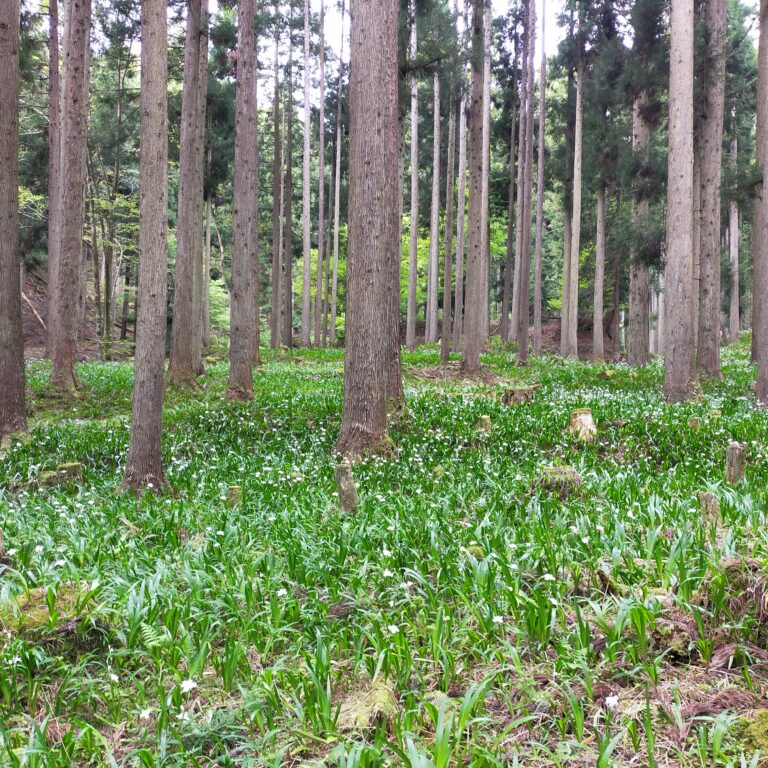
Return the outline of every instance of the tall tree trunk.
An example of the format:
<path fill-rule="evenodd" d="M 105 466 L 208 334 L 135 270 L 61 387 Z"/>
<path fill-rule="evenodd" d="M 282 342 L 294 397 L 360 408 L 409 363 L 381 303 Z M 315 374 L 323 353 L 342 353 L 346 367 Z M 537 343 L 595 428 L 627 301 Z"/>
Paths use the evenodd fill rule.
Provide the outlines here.
<path fill-rule="evenodd" d="M 537 197 L 535 248 L 534 311 L 533 354 L 539 356 L 542 351 L 542 256 L 544 213 L 544 182 L 545 148 L 546 94 L 546 39 L 545 34 L 546 0 L 542 1 L 540 85 L 540 91 L 538 125 Z"/>
<path fill-rule="evenodd" d="M 631 248 L 630 255 L 629 310 L 629 321 L 627 343 L 627 358 L 630 365 L 643 366 L 649 362 L 649 266 Z M 632 224 L 638 229 L 642 228 L 646 222 L 649 210 L 647 174 L 645 170 L 649 161 L 650 135 L 650 126 L 645 116 L 649 103 L 649 93 L 646 89 L 636 97 L 633 108 L 633 152 L 642 168 L 632 202 Z"/>
<path fill-rule="evenodd" d="M 198 104 L 200 93 L 200 40 L 202 33 L 202 0 L 187 0 L 187 13 L 181 115 L 176 258 L 175 267 L 172 336 L 169 375 L 169 380 L 176 385 L 185 386 L 193 382 L 197 374 L 194 333 L 196 326 L 195 317 L 195 256 L 199 251 L 196 244 L 197 227 L 196 223 L 198 186 L 196 177 Z"/>
<path fill-rule="evenodd" d="M 721 309 L 721 181 L 725 88 L 725 66 L 726 0 L 706 0 L 705 19 L 708 32 L 704 110 L 701 122 L 701 174 L 700 183 L 701 219 L 699 300 L 697 358 L 698 368 L 706 375 L 712 377 L 720 377 Z"/>
<path fill-rule="evenodd" d="M 576 74 L 576 107 L 574 151 L 572 209 L 571 214 L 571 241 L 569 251 L 570 266 L 568 271 L 569 289 L 566 324 L 563 333 L 564 344 L 563 353 L 564 357 L 578 357 L 578 297 L 581 219 L 583 130 L 583 85 L 584 71 L 583 64 L 580 60 Z"/>
<path fill-rule="evenodd" d="M 257 260 L 258 221 L 254 214 L 258 204 L 258 126 L 257 93 L 258 73 L 255 32 L 257 0 L 241 0 L 238 9 L 238 28 L 237 77 L 235 130 L 235 173 L 233 183 L 233 226 L 231 310 L 229 397 L 246 400 L 253 396 L 253 352 L 255 309 L 258 305 L 258 284 L 254 282 L 253 265 Z"/>
<path fill-rule="evenodd" d="M 737 199 L 731 199 L 729 203 L 729 240 L 730 262 L 730 296 L 729 319 L 729 335 L 731 343 L 735 343 L 739 340 L 740 328 L 740 276 L 739 278 L 741 231 L 739 216 L 739 207 Z M 736 169 L 738 148 L 737 140 L 735 136 L 731 139 L 730 152 L 730 163 L 732 168 Z"/>
<path fill-rule="evenodd" d="M 470 128 L 470 148 L 469 237 L 466 272 L 466 295 L 464 325 L 464 343 L 461 366 L 468 373 L 478 372 L 480 366 L 480 354 L 485 334 L 484 321 L 485 317 L 482 306 L 483 295 L 483 254 L 485 219 L 482 211 L 483 197 L 483 96 L 484 0 L 472 0 L 473 11 L 472 26 L 472 74 Z"/>
<path fill-rule="evenodd" d="M 457 206 L 456 239 L 455 300 L 453 338 L 453 350 L 458 351 L 461 347 L 461 340 L 463 332 L 464 302 L 464 263 L 466 208 L 467 146 L 466 131 L 467 127 L 466 106 L 466 88 L 463 81 L 461 87 L 462 91 L 459 106 L 459 152 Z"/>
<path fill-rule="evenodd" d="M 131 267 L 130 263 L 126 262 L 124 268 L 124 283 L 122 307 L 121 312 L 120 335 L 120 340 L 123 341 L 127 340 L 130 305 L 131 271 Z"/>
<path fill-rule="evenodd" d="M 70 0 L 65 7 L 67 17 L 62 92 L 61 158 L 59 196 L 59 226 L 60 230 L 55 309 L 53 318 L 48 320 L 53 340 L 52 351 L 53 367 L 49 384 L 54 391 L 73 392 L 79 384 L 74 369 L 76 358 L 76 342 L 78 330 L 78 305 L 82 278 L 81 270 L 86 172 L 86 147 L 89 82 L 89 53 L 91 10 L 90 0 Z"/>
<path fill-rule="evenodd" d="M 484 10 L 483 33 L 483 63 L 482 124 L 482 171 L 481 194 L 481 242 L 482 276 L 480 300 L 481 318 L 481 333 L 484 340 L 490 337 L 490 319 L 489 296 L 490 268 L 489 195 L 490 159 L 490 118 L 491 102 L 490 93 L 491 71 L 491 45 L 492 3 L 486 0 Z"/>
<path fill-rule="evenodd" d="M 525 158 L 527 157 L 526 142 L 528 134 L 527 125 L 529 115 L 526 109 L 528 97 L 528 60 L 530 53 L 531 38 L 530 31 L 530 15 L 528 11 L 530 0 L 525 0 L 524 9 L 521 82 L 520 95 L 520 115 L 518 139 L 517 194 L 515 210 L 515 242 L 514 273 L 512 301 L 512 321 L 509 329 L 508 340 L 513 341 L 517 339 L 520 310 L 520 298 L 522 271 L 523 223 L 525 204 L 524 198 Z"/>
<path fill-rule="evenodd" d="M 280 283 L 282 227 L 281 215 L 283 207 L 282 184 L 282 169 L 280 123 L 279 44 L 279 31 L 275 31 L 274 65 L 273 133 L 273 180 L 272 189 L 273 203 L 272 226 L 272 266 L 271 285 L 272 295 L 270 325 L 271 337 L 271 346 L 274 350 L 280 346 Z"/>
<path fill-rule="evenodd" d="M 355 457 L 380 447 L 386 434 L 386 361 L 387 339 L 386 282 L 391 270 L 390 261 L 400 259 L 399 238 L 397 172 L 399 143 L 398 126 L 398 0 L 352 0 L 350 99 L 350 185 L 347 311 L 343 417 L 337 448 L 340 454 Z"/>
<path fill-rule="evenodd" d="M 439 77 L 436 72 L 433 79 L 433 164 L 430 227 L 430 242 L 428 274 L 426 318 L 426 335 L 425 342 L 430 344 L 437 342 L 438 332 L 439 255 L 440 192 L 441 136 L 440 105 L 440 86 Z"/>
<path fill-rule="evenodd" d="M 324 349 L 328 346 L 328 327 L 329 323 L 331 272 L 332 266 L 331 262 L 332 248 L 332 234 L 333 228 L 331 218 L 331 206 L 334 199 L 335 191 L 335 172 L 332 159 L 330 172 L 328 198 L 327 205 L 327 225 L 325 228 L 325 273 L 323 289 L 322 310 L 322 335 L 321 342 Z"/>
<path fill-rule="evenodd" d="M 698 341 L 699 307 L 700 279 L 701 223 L 701 144 L 699 124 L 700 116 L 695 109 L 694 116 L 694 147 L 693 176 L 693 201 L 692 205 L 693 215 L 692 242 L 692 292 L 693 342 L 694 366 Z"/>
<path fill-rule="evenodd" d="M 534 113 L 536 9 L 535 0 L 530 0 L 528 22 L 530 39 L 526 67 L 527 74 L 526 115 L 525 123 L 526 125 L 523 196 L 522 249 L 521 255 L 517 327 L 518 352 L 517 357 L 519 364 L 524 365 L 528 362 L 529 325 L 530 302 L 529 298 L 530 278 L 530 263 L 532 212 L 533 170 L 533 135 Z"/>
<path fill-rule="evenodd" d="M 515 262 L 515 236 L 516 232 L 515 223 L 515 194 L 517 142 L 515 137 L 517 125 L 517 92 L 516 83 L 517 61 L 517 38 L 514 42 L 512 93 L 511 98 L 510 121 L 511 125 L 509 143 L 508 166 L 508 188 L 507 231 L 502 300 L 502 310 L 500 328 L 501 339 L 509 339 L 514 322 L 510 320 L 510 304 L 512 300 L 512 280 Z"/>
<path fill-rule="evenodd" d="M 605 225 L 606 193 L 605 184 L 600 182 L 597 199 L 596 254 L 593 309 L 593 360 L 604 360 L 603 311 L 606 236 Z"/>
<path fill-rule="evenodd" d="M 58 0 L 49 0 L 49 30 L 48 53 L 49 76 L 48 147 L 48 229 L 47 233 L 48 255 L 47 339 L 48 353 L 52 354 L 51 324 L 55 314 L 56 293 L 58 285 L 57 270 L 60 246 L 58 218 L 60 214 L 60 201 L 58 196 L 61 159 L 60 130 L 61 120 L 59 62 L 59 25 Z"/>
<path fill-rule="evenodd" d="M 315 311 L 314 340 L 316 346 L 321 346 L 321 338 L 323 277 L 325 266 L 324 250 L 325 230 L 325 50 L 324 37 L 325 9 L 323 0 L 320 2 L 320 44 L 319 129 L 318 211 L 317 265 Z"/>
<path fill-rule="evenodd" d="M 202 344 L 205 349 L 210 348 L 211 332 L 210 303 L 210 281 L 211 259 L 211 200 L 209 195 L 205 202 L 205 234 L 204 253 L 203 276 L 204 285 L 203 296 L 203 313 Z"/>
<path fill-rule="evenodd" d="M 194 229 L 193 242 L 193 303 L 192 326 L 192 355 L 193 369 L 197 375 L 203 375 L 202 346 L 203 291 L 206 284 L 203 276 L 204 248 L 205 158 L 206 118 L 208 79 L 208 46 L 209 0 L 201 0 L 201 24 L 198 44 L 199 48 L 198 65 L 198 84 L 199 90 L 196 104 L 194 184 L 195 183 L 193 219 Z M 256 347 L 254 355 L 258 358 L 258 317 L 256 317 Z M 259 267 L 256 261 L 254 268 Z"/>
<path fill-rule="evenodd" d="M 4 105 L 0 112 L 0 231 L 3 235 L 0 239 L 0 447 L 8 444 L 12 435 L 26 431 L 25 378 L 20 279 L 19 215 L 19 51 L 20 13 L 19 0 L 7 0 L 0 5 L 0 102 Z"/>
<path fill-rule="evenodd" d="M 309 0 L 304 1 L 304 90 L 303 94 L 304 102 L 304 118 L 303 135 L 304 139 L 302 180 L 303 198 L 302 220 L 303 224 L 303 272 L 302 295 L 301 334 L 301 346 L 308 348 L 311 343 L 311 153 L 311 116 L 310 93 L 310 5 Z"/>
<path fill-rule="evenodd" d="M 756 398 L 758 403 L 768 407 L 768 190 L 766 180 L 768 176 L 768 0 L 760 0 L 760 35 L 758 65 L 757 116 L 756 148 L 758 165 L 762 171 L 763 181 L 755 190 L 755 206 L 753 240 L 753 332 L 756 337 L 756 357 L 757 369 Z"/>
<path fill-rule="evenodd" d="M 286 128 L 285 173 L 283 184 L 283 191 L 285 206 L 283 245 L 283 293 L 284 301 L 282 342 L 288 349 L 293 346 L 293 245 L 293 202 L 294 198 L 293 177 L 293 103 L 292 52 L 289 47 L 289 58 L 287 83 L 288 91 L 286 113 L 287 117 Z"/>
<path fill-rule="evenodd" d="M 418 82 L 415 72 L 410 74 L 411 103 L 410 136 L 410 160 L 411 170 L 409 263 L 406 329 L 406 347 L 410 350 L 415 349 L 416 342 L 418 255 L 419 200 L 418 135 L 419 106 L 418 101 Z M 410 0 L 410 45 L 409 52 L 410 58 L 413 62 L 417 55 L 417 25 L 415 0 Z"/>
<path fill-rule="evenodd" d="M 452 101 L 449 105 L 449 117 L 446 180 L 446 191 L 445 240 L 443 275 L 443 307 L 441 337 L 441 360 L 444 365 L 449 361 L 451 338 L 451 304 L 452 278 L 451 274 L 452 264 L 453 208 L 455 155 L 455 138 L 456 128 L 455 105 Z"/>
<path fill-rule="evenodd" d="M 690 398 L 694 379 L 694 336 L 691 277 L 693 264 L 693 72 L 694 26 L 693 0 L 672 0 L 669 105 L 669 131 L 666 256 L 664 283 L 665 293 L 665 374 L 664 389 L 665 397 L 672 402 Z"/>
<path fill-rule="evenodd" d="M 122 486 L 136 491 L 157 490 L 165 485 L 161 453 L 167 289 L 167 237 L 168 215 L 167 169 L 168 165 L 167 90 L 167 25 L 165 0 L 143 0 L 142 5 L 140 170 L 139 233 L 139 298 L 136 324 L 135 375 L 130 442 Z"/>
<path fill-rule="evenodd" d="M 333 269 L 331 295 L 330 340 L 331 346 L 336 346 L 337 336 L 336 330 L 338 291 L 339 235 L 340 217 L 342 129 L 342 120 L 341 116 L 342 104 L 342 82 L 344 47 L 344 32 L 345 0 L 342 0 L 341 19 L 341 34 L 338 83 L 337 106 L 336 145 L 335 170 L 334 213 L 333 254 Z"/>

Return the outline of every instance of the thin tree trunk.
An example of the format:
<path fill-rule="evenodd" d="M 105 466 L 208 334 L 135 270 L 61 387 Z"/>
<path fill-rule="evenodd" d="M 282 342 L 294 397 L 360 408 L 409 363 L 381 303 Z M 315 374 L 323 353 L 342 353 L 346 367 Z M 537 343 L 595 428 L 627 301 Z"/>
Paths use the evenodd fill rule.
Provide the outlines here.
<path fill-rule="evenodd" d="M 669 105 L 668 187 L 665 285 L 665 370 L 664 393 L 669 401 L 686 400 L 691 394 L 694 377 L 694 331 L 692 306 L 693 228 L 693 70 L 694 24 L 693 0 L 672 0 Z"/>
<path fill-rule="evenodd" d="M 287 117 L 286 132 L 285 173 L 283 185 L 283 191 L 285 202 L 285 211 L 283 245 L 283 267 L 284 303 L 282 340 L 284 345 L 290 349 L 293 345 L 293 206 L 294 193 L 293 184 L 293 103 L 292 48 L 289 47 L 288 80 L 287 84 L 288 90 L 286 113 Z"/>
<path fill-rule="evenodd" d="M 542 255 L 544 212 L 544 177 L 545 155 L 546 89 L 546 39 L 545 34 L 546 0 L 542 1 L 540 85 L 540 91 L 538 125 L 537 202 L 535 248 L 534 309 L 533 353 L 538 356 L 542 351 L 542 304 L 543 300 L 542 281 Z"/>
<path fill-rule="evenodd" d="M 516 233 L 515 218 L 516 207 L 515 203 L 516 159 L 517 142 L 515 138 L 517 125 L 517 90 L 516 86 L 517 58 L 517 39 L 513 41 L 515 47 L 513 59 L 513 84 L 511 97 L 512 101 L 510 112 L 511 127 L 510 132 L 508 166 L 508 196 L 506 254 L 505 259 L 500 330 L 501 338 L 505 340 L 510 338 L 514 321 L 510 321 L 510 301 L 513 301 L 512 292 L 512 280 L 515 262 L 515 237 Z"/>
<path fill-rule="evenodd" d="M 73 392 L 79 385 L 74 369 L 76 358 L 76 344 L 78 329 L 78 306 L 82 279 L 81 270 L 86 172 L 86 146 L 89 81 L 89 54 L 91 7 L 90 0 L 70 0 L 66 7 L 67 20 L 62 92 L 61 158 L 59 200 L 59 223 L 60 231 L 55 308 L 54 317 L 48 321 L 53 340 L 52 350 L 53 366 L 49 386 L 55 391 Z"/>
<path fill-rule="evenodd" d="M 205 234 L 204 255 L 203 278 L 204 282 L 203 301 L 203 313 L 202 344 L 205 349 L 210 348 L 211 336 L 210 297 L 211 245 L 211 200 L 209 194 L 205 204 Z"/>
<path fill-rule="evenodd" d="M 124 342 L 127 338 L 128 319 L 130 307 L 131 268 L 127 261 L 124 268 L 124 285 L 122 307 L 121 313 L 120 340 Z"/>
<path fill-rule="evenodd" d="M 168 217 L 167 184 L 168 151 L 167 142 L 167 25 L 165 0 L 142 0 L 140 180 L 139 225 L 139 295 L 135 357 L 135 375 L 130 442 L 123 482 L 124 487 L 138 491 L 161 489 L 165 484 L 161 453 L 167 289 L 167 261 L 166 250 Z"/>
<path fill-rule="evenodd" d="M 483 214 L 483 117 L 484 25 L 484 0 L 472 0 L 473 11 L 472 28 L 472 73 L 470 131 L 471 137 L 470 148 L 469 237 L 466 276 L 466 308 L 464 322 L 464 344 L 461 363 L 462 369 L 469 373 L 476 373 L 480 367 L 480 354 L 485 333 L 482 303 L 484 295 L 483 282 L 483 252 L 485 224 L 486 220 Z"/>
<path fill-rule="evenodd" d="M 694 367 L 696 356 L 698 339 L 700 278 L 701 225 L 701 148 L 699 124 L 700 116 L 695 109 L 694 116 L 694 147 L 693 176 L 693 200 L 692 207 L 693 211 L 692 240 L 692 294 L 691 298 L 693 323 L 693 343 Z"/>
<path fill-rule="evenodd" d="M 322 312 L 322 335 L 321 342 L 324 349 L 328 346 L 328 331 L 329 321 L 330 299 L 331 270 L 332 238 L 333 227 L 331 220 L 331 206 L 335 193 L 335 171 L 332 160 L 331 164 L 327 207 L 328 217 L 327 219 L 328 223 L 325 229 L 325 272 L 323 289 Z"/>
<path fill-rule="evenodd" d="M 283 208 L 282 181 L 282 162 L 281 153 L 282 141 L 280 133 L 279 56 L 279 33 L 276 29 L 274 55 L 275 60 L 274 71 L 273 128 L 273 180 L 272 189 L 273 203 L 272 226 L 272 272 L 271 285 L 272 295 L 270 328 L 271 332 L 271 347 L 276 350 L 280 345 L 280 284 L 282 225 L 281 217 Z"/>
<path fill-rule="evenodd" d="M 605 226 L 606 191 L 605 185 L 602 181 L 598 188 L 597 209 L 595 271 L 593 310 L 593 359 L 599 361 L 604 360 L 603 310 L 606 235 Z"/>
<path fill-rule="evenodd" d="M 755 212 L 753 238 L 753 332 L 756 338 L 756 360 L 757 366 L 756 399 L 758 404 L 768 407 L 768 190 L 765 183 L 768 178 L 768 0 L 760 0 L 760 35 L 758 65 L 756 149 L 758 166 L 762 170 L 763 182 L 755 188 Z"/>
<path fill-rule="evenodd" d="M 629 315 L 627 346 L 627 360 L 630 365 L 643 366 L 649 362 L 649 291 L 650 285 L 649 266 L 630 248 Z M 635 100 L 633 108 L 633 152 L 643 168 L 648 165 L 650 142 L 650 126 L 645 117 L 649 102 L 649 91 L 642 91 Z M 641 171 L 640 175 L 639 187 L 635 192 L 632 203 L 632 222 L 636 229 L 642 228 L 647 220 L 649 208 L 646 173 Z"/>
<path fill-rule="evenodd" d="M 439 247 L 440 199 L 441 130 L 440 113 L 440 86 L 439 77 L 436 72 L 433 79 L 433 162 L 430 231 L 430 243 L 428 273 L 426 319 L 426 335 L 425 342 L 429 344 L 436 343 L 438 336 L 438 304 L 439 282 Z"/>
<path fill-rule="evenodd" d="M 563 353 L 564 357 L 578 357 L 578 304 L 581 210 L 582 184 L 583 117 L 583 64 L 580 60 L 576 74 L 576 113 L 574 147 L 573 190 L 571 221 L 571 242 L 569 252 L 570 267 L 568 272 L 569 284 L 569 292 L 566 322 L 564 332 L 565 343 Z"/>
<path fill-rule="evenodd" d="M 730 262 L 730 290 L 729 335 L 731 343 L 737 343 L 740 333 L 740 254 L 741 232 L 739 217 L 739 207 L 736 199 L 731 199 L 729 203 L 729 240 Z M 731 139 L 730 154 L 730 161 L 732 168 L 736 169 L 738 146 L 736 136 Z"/>
<path fill-rule="evenodd" d="M 342 83 L 344 44 L 344 34 L 345 0 L 342 0 L 341 19 L 341 33 L 338 84 L 337 108 L 336 145 L 335 170 L 334 216 L 333 251 L 333 268 L 331 298 L 330 339 L 331 346 L 335 347 L 337 339 L 336 326 L 337 314 L 339 246 L 340 206 L 341 180 L 342 123 L 341 115 L 342 105 Z"/>
<path fill-rule="evenodd" d="M 193 369 L 198 376 L 205 372 L 202 358 L 203 292 L 205 284 L 203 273 L 204 252 L 205 153 L 207 93 L 208 85 L 208 52 L 209 0 L 201 0 L 201 10 L 198 65 L 198 85 L 199 89 L 196 105 L 194 184 L 195 183 L 193 218 L 194 231 L 193 240 L 193 303 L 192 326 L 192 355 Z M 258 355 L 258 335 L 256 337 L 255 359 Z M 256 322 L 256 335 L 258 332 L 258 322 Z"/>
<path fill-rule="evenodd" d="M 60 214 L 60 201 L 58 196 L 61 159 L 60 130 L 61 122 L 59 44 L 59 25 L 58 0 L 49 0 L 49 37 L 48 46 L 49 80 L 48 170 L 48 287 L 47 308 L 48 330 L 47 337 L 48 355 L 52 354 L 51 322 L 55 315 L 55 304 L 58 285 L 57 271 L 60 247 L 58 218 Z"/>
<path fill-rule="evenodd" d="M 351 39 L 350 111 L 350 164 L 348 285 L 343 417 L 337 447 L 338 453 L 353 457 L 380 449 L 387 430 L 386 411 L 387 402 L 386 359 L 388 325 L 386 308 L 387 288 L 385 283 L 391 271 L 390 260 L 399 259 L 399 238 L 397 172 L 399 143 L 398 126 L 398 0 L 354 0 Z"/>
<path fill-rule="evenodd" d="M 455 301 L 453 339 L 453 348 L 455 352 L 461 349 L 461 342 L 463 331 L 464 303 L 464 260 L 465 238 L 466 204 L 467 149 L 466 131 L 467 127 L 465 82 L 461 84 L 462 92 L 459 107 L 459 156 L 458 179 L 456 237 Z"/>
<path fill-rule="evenodd" d="M 526 125 L 523 196 L 522 247 L 520 269 L 518 315 L 516 319 L 518 328 L 517 334 L 518 348 L 517 358 L 519 364 L 526 365 L 528 361 L 530 299 L 529 295 L 530 283 L 530 262 L 532 215 L 533 169 L 533 134 L 534 112 L 536 7 L 535 0 L 530 0 L 528 21 L 529 35 L 528 57 L 526 64 L 527 77 L 526 100 Z"/>
<path fill-rule="evenodd" d="M 416 342 L 418 252 L 419 201 L 418 132 L 419 109 L 418 100 L 418 82 L 415 72 L 410 74 L 411 102 L 410 137 L 411 192 L 410 209 L 409 271 L 408 286 L 406 329 L 406 347 L 410 350 L 415 349 Z M 410 43 L 409 54 L 412 61 L 417 57 L 417 25 L 415 0 L 410 0 Z"/>
<path fill-rule="evenodd" d="M 704 109 L 701 122 L 701 170 L 700 185 L 701 219 L 697 363 L 700 370 L 709 377 L 720 377 L 721 309 L 721 199 L 722 153 L 725 95 L 725 66 L 726 0 L 706 0 L 705 19 L 708 32 Z"/>
<path fill-rule="evenodd" d="M 482 261 L 481 306 L 481 332 L 484 340 L 490 337 L 490 319 L 489 296 L 490 266 L 489 197 L 490 151 L 490 118 L 491 102 L 490 93 L 491 71 L 491 46 L 492 2 L 486 0 L 484 12 L 483 33 L 483 80 L 482 109 L 482 147 L 481 218 L 481 255 Z"/>
<path fill-rule="evenodd" d="M 233 184 L 233 224 L 230 362 L 228 397 L 246 400 L 251 398 L 253 393 L 253 353 L 255 309 L 258 305 L 258 285 L 254 280 L 253 266 L 258 256 L 258 221 L 254 214 L 258 204 L 258 127 L 257 94 L 258 70 L 256 55 L 255 25 L 257 10 L 257 0 L 241 0 L 238 9 L 238 55 L 235 130 L 235 172 Z"/>
<path fill-rule="evenodd" d="M 19 0 L 7 0 L 0 5 L 0 102 L 4 105 L 0 112 L 0 231 L 3 235 L 0 239 L 0 447 L 9 444 L 12 435 L 26 431 L 25 373 L 20 281 L 19 276 L 20 257 L 19 230 L 19 48 L 20 13 Z"/>
<path fill-rule="evenodd" d="M 446 192 L 445 241 L 443 283 L 443 307 L 441 337 L 441 360 L 444 365 L 449 361 L 451 337 L 451 302 L 452 278 L 451 274 L 452 262 L 453 210 L 456 124 L 455 109 L 454 103 L 449 103 L 449 117 L 446 180 Z"/>
<path fill-rule="evenodd" d="M 199 252 L 195 241 L 197 230 L 195 218 L 198 211 L 197 199 L 198 185 L 196 179 L 198 100 L 200 96 L 200 39 L 202 32 L 202 0 L 187 0 L 187 14 L 181 115 L 177 231 L 177 242 L 174 283 L 173 317 L 169 380 L 176 385 L 185 386 L 193 382 L 197 374 L 194 347 L 195 315 L 195 254 Z"/>
<path fill-rule="evenodd" d="M 301 334 L 301 345 L 307 349 L 311 343 L 311 176 L 311 117 L 310 94 L 310 5 L 309 0 L 305 0 L 304 5 L 304 122 L 303 129 L 304 133 L 303 168 L 302 178 L 303 192 L 303 208 L 302 212 L 303 232 L 303 272 L 302 295 Z"/>
<path fill-rule="evenodd" d="M 324 249 L 325 231 L 325 52 L 324 35 L 325 9 L 323 0 L 320 2 L 320 77 L 319 96 L 320 100 L 319 111 L 319 148 L 318 213 L 317 264 L 315 311 L 314 341 L 316 346 L 321 346 L 321 339 L 323 275 L 325 267 Z"/>

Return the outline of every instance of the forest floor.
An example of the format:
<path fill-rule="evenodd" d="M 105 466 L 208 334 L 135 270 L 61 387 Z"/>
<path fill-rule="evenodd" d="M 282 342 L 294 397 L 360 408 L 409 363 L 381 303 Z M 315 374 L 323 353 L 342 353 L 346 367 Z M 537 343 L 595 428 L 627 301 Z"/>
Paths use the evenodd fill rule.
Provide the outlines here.
<path fill-rule="evenodd" d="M 19 766 L 474 766 L 756 766 L 768 764 L 768 412 L 755 409 L 747 343 L 724 351 L 724 381 L 707 382 L 695 403 L 664 405 L 660 363 L 641 370 L 543 358 L 520 370 L 500 351 L 484 358 L 491 375 L 473 381 L 415 373 L 439 365 L 436 348 L 405 355 L 407 414 L 390 430 L 397 453 L 354 467 L 361 505 L 353 516 L 338 509 L 333 451 L 341 415 L 343 363 L 340 351 L 267 353 L 255 377 L 255 400 L 247 404 L 225 402 L 226 363 L 210 361 L 199 391 L 168 391 L 163 452 L 173 492 L 139 499 L 117 493 L 128 440 L 132 369 L 129 363 L 84 363 L 79 370 L 85 389 L 74 403 L 46 398 L 47 363 L 29 363 L 33 438 L 8 450 L 0 469 L 0 765 Z M 734 440 L 747 445 L 747 477 L 731 486 L 723 478 L 727 445 Z M 598 429 L 594 441 L 582 444 L 566 428 L 575 408 L 591 408 Z M 69 485 L 45 485 L 40 474 L 72 461 L 82 464 L 82 478 Z M 511 403 L 506 391 L 530 383 L 541 384 L 524 403 Z"/>

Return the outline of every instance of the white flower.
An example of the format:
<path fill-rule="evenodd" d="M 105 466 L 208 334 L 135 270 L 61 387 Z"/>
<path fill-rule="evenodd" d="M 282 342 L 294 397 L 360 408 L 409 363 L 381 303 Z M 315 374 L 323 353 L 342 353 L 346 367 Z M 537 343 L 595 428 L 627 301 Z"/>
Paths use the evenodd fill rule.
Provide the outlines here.
<path fill-rule="evenodd" d="M 555 581 L 555 577 L 551 574 L 547 573 L 543 575 L 543 580 L 547 582 L 551 582 Z"/>
<path fill-rule="evenodd" d="M 283 588 L 281 588 L 277 590 L 276 595 L 279 597 L 284 597 L 288 595 L 287 589 Z"/>
<path fill-rule="evenodd" d="M 181 690 L 183 693 L 187 693 L 197 688 L 197 684 L 194 680 L 186 679 L 181 684 Z"/>
<path fill-rule="evenodd" d="M 142 720 L 146 720 L 150 719 L 151 715 L 151 709 L 147 708 L 148 709 L 144 709 L 140 712 L 139 719 Z"/>
<path fill-rule="evenodd" d="M 382 551 L 382 555 L 385 557 L 390 557 L 392 554 L 390 550 L 386 547 L 383 547 Z"/>
<path fill-rule="evenodd" d="M 386 578 L 392 577 L 395 573 L 389 569 L 385 569 L 383 572 L 383 576 Z"/>
<path fill-rule="evenodd" d="M 44 551 L 44 547 L 42 545 L 38 545 L 34 547 L 34 552 L 40 554 L 38 553 L 42 553 Z"/>
<path fill-rule="evenodd" d="M 7 555 L 10 557 L 14 556 L 18 551 L 16 548 L 9 548 L 11 549 L 7 550 Z"/>
<path fill-rule="evenodd" d="M 619 705 L 619 699 L 618 695 L 611 695 L 606 697 L 605 704 L 607 709 L 614 711 L 618 709 Z"/>
<path fill-rule="evenodd" d="M 554 607 L 557 607 L 558 603 L 556 599 L 554 597 L 550 597 L 549 600 Z"/>
<path fill-rule="evenodd" d="M 504 617 L 499 615 L 495 615 L 492 620 L 494 624 L 499 625 L 503 624 L 504 622 Z"/>
<path fill-rule="evenodd" d="M 113 673 L 110 673 L 109 677 L 112 682 L 117 683 L 119 682 L 119 678 L 117 674 Z"/>
<path fill-rule="evenodd" d="M 398 633 L 400 628 L 396 625 L 392 624 L 390 625 L 389 625 L 387 629 L 388 629 L 389 633 L 393 635 Z"/>
<path fill-rule="evenodd" d="M 181 711 L 175 718 L 181 721 L 189 721 L 190 717 L 189 718 L 189 713 L 185 711 Z"/>

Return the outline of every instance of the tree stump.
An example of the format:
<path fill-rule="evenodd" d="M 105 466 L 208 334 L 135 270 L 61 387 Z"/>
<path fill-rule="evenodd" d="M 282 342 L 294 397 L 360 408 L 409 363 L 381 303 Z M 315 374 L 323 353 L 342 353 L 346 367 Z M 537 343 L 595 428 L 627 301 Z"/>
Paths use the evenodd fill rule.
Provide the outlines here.
<path fill-rule="evenodd" d="M 745 474 L 745 452 L 746 446 L 737 442 L 732 442 L 728 444 L 726 459 L 726 480 L 729 484 L 734 485 L 741 481 Z"/>
<path fill-rule="evenodd" d="M 704 517 L 713 521 L 720 521 L 720 507 L 719 502 L 715 495 L 709 492 L 700 491 L 699 494 L 699 503 L 701 511 Z"/>
<path fill-rule="evenodd" d="M 347 459 L 343 459 L 338 464 L 336 468 L 336 480 L 338 491 L 340 507 L 345 512 L 353 514 L 357 512 L 358 508 L 358 496 L 353 476 L 351 463 Z"/>
<path fill-rule="evenodd" d="M 81 483 L 83 479 L 83 467 L 81 463 L 77 462 L 73 462 L 59 465 L 54 471 L 47 471 L 40 474 L 37 481 L 38 487 L 51 487 L 59 485 L 68 485 Z"/>
<path fill-rule="evenodd" d="M 523 404 L 534 400 L 536 393 L 541 387 L 541 383 L 535 383 L 530 385 L 515 387 L 505 390 L 502 397 L 503 404 L 508 406 L 510 405 Z"/>
<path fill-rule="evenodd" d="M 476 429 L 483 432 L 490 433 L 492 428 L 490 416 L 483 415 L 479 417 L 476 425 Z"/>
<path fill-rule="evenodd" d="M 582 478 L 578 471 L 572 467 L 561 466 L 559 467 L 546 467 L 536 481 L 536 485 L 544 490 L 556 492 L 563 499 L 582 485 Z"/>
<path fill-rule="evenodd" d="M 590 409 L 579 409 L 572 412 L 569 430 L 572 435 L 582 442 L 590 442 L 595 439 L 597 432 L 597 428 Z"/>

